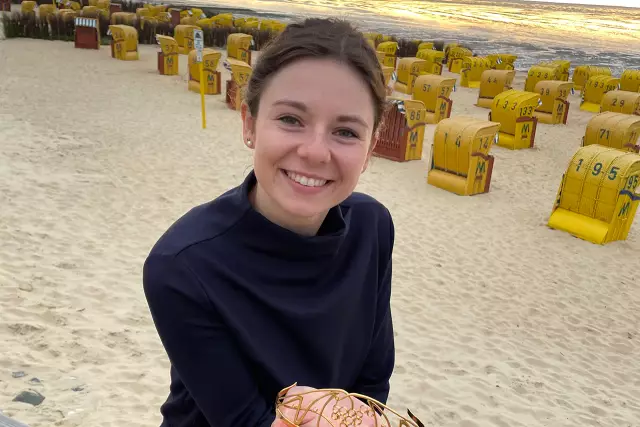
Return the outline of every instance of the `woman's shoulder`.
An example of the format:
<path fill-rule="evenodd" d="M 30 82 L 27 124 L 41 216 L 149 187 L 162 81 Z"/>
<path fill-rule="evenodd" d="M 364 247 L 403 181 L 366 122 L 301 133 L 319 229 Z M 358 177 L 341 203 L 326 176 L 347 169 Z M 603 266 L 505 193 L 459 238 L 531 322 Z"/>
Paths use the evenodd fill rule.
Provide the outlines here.
<path fill-rule="evenodd" d="M 186 249 L 203 242 L 214 240 L 233 227 L 242 217 L 244 213 L 243 207 L 236 203 L 235 189 L 229 191 L 210 201 L 193 207 L 172 223 L 157 241 L 152 249 L 151 254 L 175 256 Z"/>
<path fill-rule="evenodd" d="M 348 213 L 351 217 L 351 224 L 355 223 L 371 231 L 372 226 L 377 227 L 379 234 L 384 235 L 390 234 L 393 240 L 394 226 L 392 216 L 388 208 L 382 203 L 373 197 L 364 193 L 354 192 L 340 205 L 344 215 Z"/>
<path fill-rule="evenodd" d="M 357 192 L 353 192 L 341 205 L 343 209 L 352 211 L 352 214 L 358 216 L 365 216 L 373 219 L 385 221 L 392 221 L 391 215 L 386 206 L 372 196 L 364 193 Z"/>

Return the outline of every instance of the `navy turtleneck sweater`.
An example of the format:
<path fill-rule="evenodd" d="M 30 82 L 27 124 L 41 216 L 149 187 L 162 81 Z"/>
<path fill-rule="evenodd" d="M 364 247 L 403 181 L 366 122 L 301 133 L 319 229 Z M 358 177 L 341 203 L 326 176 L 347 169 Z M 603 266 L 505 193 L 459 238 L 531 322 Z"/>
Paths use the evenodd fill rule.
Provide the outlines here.
<path fill-rule="evenodd" d="M 281 389 L 294 383 L 317 388 L 338 388 L 367 395 L 385 403 L 389 392 L 389 381 L 394 365 L 394 342 L 390 304 L 394 228 L 388 209 L 370 197 L 356 192 L 330 211 L 316 236 L 304 237 L 274 224 L 252 208 L 247 196 L 257 181 L 252 171 L 242 184 L 208 203 L 195 207 L 174 223 L 154 246 L 144 264 L 143 277 L 144 290 L 153 320 L 171 363 L 170 395 L 161 408 L 164 427 L 268 427 L 274 421 L 276 396 Z"/>

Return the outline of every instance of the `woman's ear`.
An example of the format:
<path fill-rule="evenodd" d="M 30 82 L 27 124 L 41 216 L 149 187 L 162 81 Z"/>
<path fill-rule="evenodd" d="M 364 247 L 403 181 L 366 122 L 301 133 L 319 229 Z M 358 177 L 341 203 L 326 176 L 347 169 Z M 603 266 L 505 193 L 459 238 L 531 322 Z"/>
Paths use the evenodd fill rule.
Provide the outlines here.
<path fill-rule="evenodd" d="M 244 101 L 241 106 L 241 116 L 243 124 L 243 138 L 244 144 L 250 148 L 253 148 L 255 145 L 255 120 L 251 113 L 247 104 Z"/>

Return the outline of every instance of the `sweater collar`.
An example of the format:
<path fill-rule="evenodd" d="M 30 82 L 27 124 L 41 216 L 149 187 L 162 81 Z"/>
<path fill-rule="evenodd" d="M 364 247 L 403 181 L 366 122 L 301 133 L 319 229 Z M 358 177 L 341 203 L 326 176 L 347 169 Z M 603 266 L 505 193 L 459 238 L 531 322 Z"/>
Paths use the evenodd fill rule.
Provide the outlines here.
<path fill-rule="evenodd" d="M 331 208 L 321 226 L 317 235 L 313 236 L 304 236 L 275 224 L 253 208 L 249 200 L 249 194 L 257 182 L 253 169 L 247 176 L 242 184 L 237 188 L 235 200 L 244 213 L 241 223 L 242 233 L 246 244 L 254 249 L 295 259 L 303 259 L 321 256 L 329 256 L 337 253 L 349 229 L 350 211 L 339 205 Z"/>

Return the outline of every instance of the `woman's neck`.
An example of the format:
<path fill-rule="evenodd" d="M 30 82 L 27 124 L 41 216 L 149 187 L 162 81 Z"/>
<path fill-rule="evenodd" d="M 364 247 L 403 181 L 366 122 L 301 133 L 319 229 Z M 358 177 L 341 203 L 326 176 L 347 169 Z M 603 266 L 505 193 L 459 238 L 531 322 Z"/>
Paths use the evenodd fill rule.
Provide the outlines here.
<path fill-rule="evenodd" d="M 270 221 L 295 233 L 305 236 L 313 236 L 317 234 L 328 212 L 311 217 L 296 217 L 291 215 L 286 212 L 271 199 L 256 181 L 256 184 L 249 194 L 249 200 L 254 209 Z"/>

